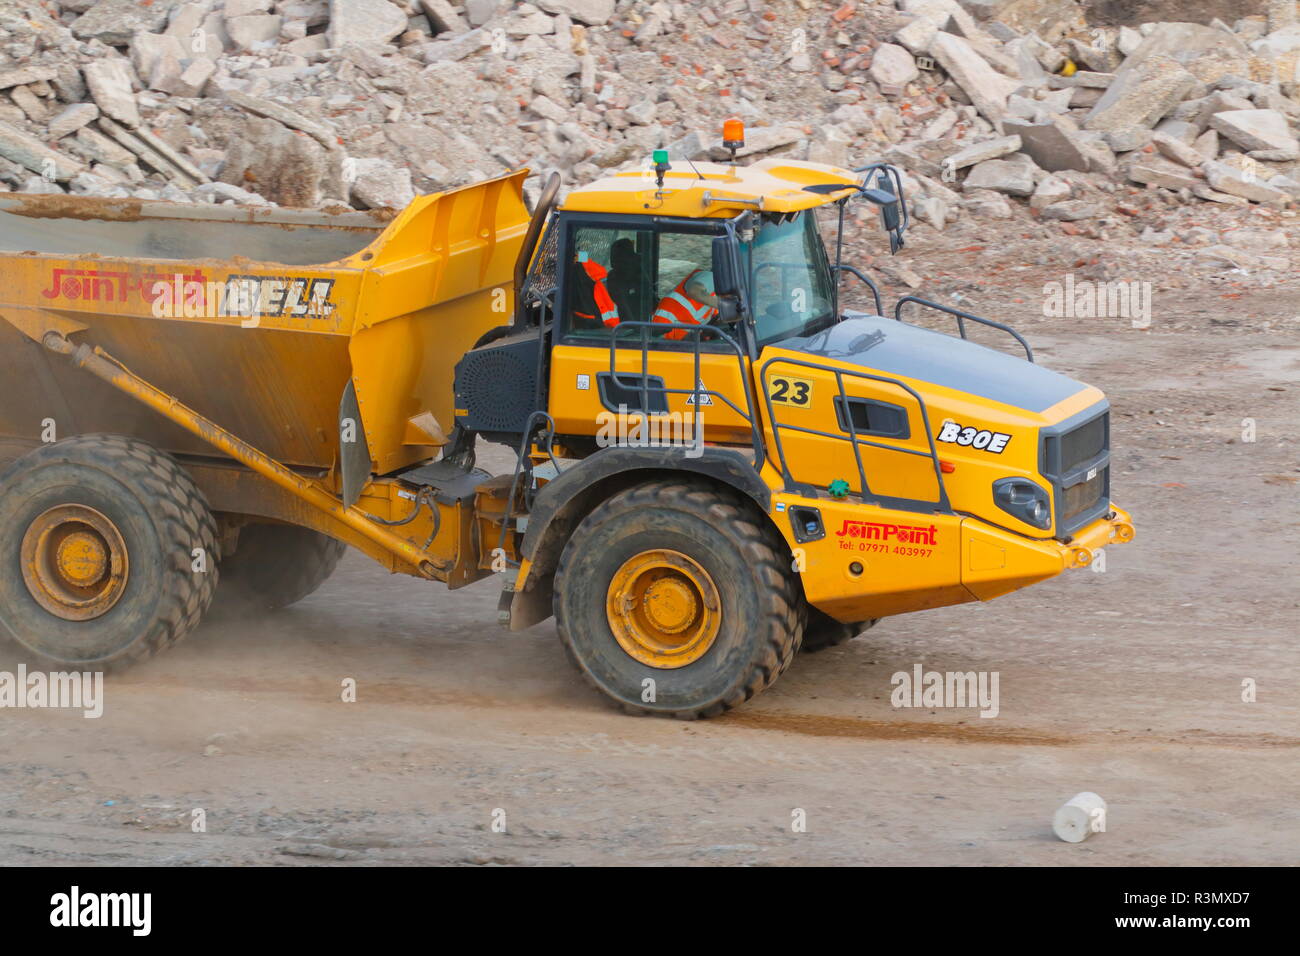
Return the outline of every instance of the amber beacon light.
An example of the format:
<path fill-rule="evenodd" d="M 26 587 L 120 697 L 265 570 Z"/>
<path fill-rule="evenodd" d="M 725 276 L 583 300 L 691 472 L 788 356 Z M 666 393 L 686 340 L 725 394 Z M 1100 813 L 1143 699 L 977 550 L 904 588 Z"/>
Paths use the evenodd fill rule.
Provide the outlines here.
<path fill-rule="evenodd" d="M 731 151 L 731 159 L 734 164 L 736 157 L 736 151 L 744 146 L 744 126 L 742 120 L 733 117 L 724 121 L 722 134 L 723 142 L 723 147 Z"/>

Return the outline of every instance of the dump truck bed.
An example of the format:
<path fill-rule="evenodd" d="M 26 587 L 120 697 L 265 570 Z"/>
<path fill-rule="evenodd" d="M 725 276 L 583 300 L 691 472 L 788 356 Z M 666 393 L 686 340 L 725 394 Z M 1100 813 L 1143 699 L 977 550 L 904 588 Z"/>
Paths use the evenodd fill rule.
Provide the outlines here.
<path fill-rule="evenodd" d="M 107 351 L 138 374 L 282 463 L 308 468 L 330 469 L 339 458 L 340 408 L 349 392 L 373 472 L 386 473 L 434 457 L 442 429 L 453 425 L 453 362 L 487 330 L 508 320 L 513 303 L 512 272 L 529 220 L 519 173 L 419 198 L 399 213 L 209 206 L 56 196 L 0 196 L 0 461 L 40 441 L 44 422 L 54 420 L 59 438 L 101 431 L 132 435 L 176 454 L 213 455 L 207 443 L 48 355 L 39 343 L 49 330 Z"/>
<path fill-rule="evenodd" d="M 54 256 L 126 258 L 158 260 L 232 259 L 236 257 L 292 265 L 307 265 L 339 261 L 357 253 L 374 241 L 393 218 L 391 210 L 322 212 L 268 207 L 198 205 L 132 200 L 94 200 L 62 195 L 0 196 L 0 253 L 29 253 Z"/>

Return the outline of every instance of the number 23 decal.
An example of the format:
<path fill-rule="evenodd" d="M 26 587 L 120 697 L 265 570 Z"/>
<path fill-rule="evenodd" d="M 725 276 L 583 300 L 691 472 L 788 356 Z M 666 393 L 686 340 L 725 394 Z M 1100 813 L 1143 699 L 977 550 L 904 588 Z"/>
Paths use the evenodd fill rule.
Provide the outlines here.
<path fill-rule="evenodd" d="M 768 395 L 773 403 L 790 405 L 798 407 L 808 407 L 811 401 L 812 391 L 812 381 L 784 376 L 771 376 L 768 380 Z"/>

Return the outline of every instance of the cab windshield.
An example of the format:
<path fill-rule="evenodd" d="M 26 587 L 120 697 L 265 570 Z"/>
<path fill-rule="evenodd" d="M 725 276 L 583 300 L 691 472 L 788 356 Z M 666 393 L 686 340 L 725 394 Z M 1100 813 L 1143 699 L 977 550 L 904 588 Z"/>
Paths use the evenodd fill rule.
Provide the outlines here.
<path fill-rule="evenodd" d="M 748 262 L 752 306 L 760 346 L 792 337 L 810 335 L 827 327 L 834 321 L 833 288 L 829 264 L 813 213 L 809 210 L 789 218 L 763 220 L 752 240 L 741 244 L 742 256 Z"/>

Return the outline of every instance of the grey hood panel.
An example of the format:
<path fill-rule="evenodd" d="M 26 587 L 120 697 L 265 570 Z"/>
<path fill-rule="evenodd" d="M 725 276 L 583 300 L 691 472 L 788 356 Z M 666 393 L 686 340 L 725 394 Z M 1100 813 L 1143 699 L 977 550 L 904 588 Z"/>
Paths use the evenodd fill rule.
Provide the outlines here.
<path fill-rule="evenodd" d="M 878 316 L 849 313 L 850 317 L 815 335 L 786 340 L 775 345 L 817 358 L 857 364 L 865 369 L 935 384 L 982 397 L 1038 414 L 1086 387 L 1065 376 L 1005 353 L 953 336 Z"/>

